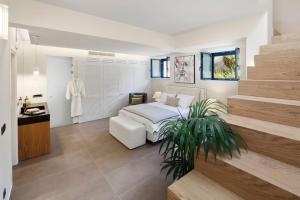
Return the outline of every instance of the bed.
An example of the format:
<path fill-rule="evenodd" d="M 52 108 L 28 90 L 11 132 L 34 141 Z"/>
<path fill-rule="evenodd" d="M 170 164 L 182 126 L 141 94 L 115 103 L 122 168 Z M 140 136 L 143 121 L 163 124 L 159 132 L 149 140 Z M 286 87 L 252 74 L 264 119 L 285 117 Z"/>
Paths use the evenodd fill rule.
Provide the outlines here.
<path fill-rule="evenodd" d="M 146 128 L 147 136 L 147 140 L 153 142 L 157 142 L 159 138 L 159 134 L 158 131 L 163 120 L 169 118 L 175 119 L 179 117 L 187 117 L 189 111 L 189 107 L 183 108 L 179 106 L 176 107 L 170 106 L 160 102 L 155 102 L 146 104 L 136 105 L 135 107 L 131 106 L 126 107 L 119 111 L 119 116 L 126 117 L 139 123 L 143 124 Z M 191 104 L 196 102 L 203 98 L 205 94 L 201 94 L 202 90 L 199 88 L 194 87 L 172 86 L 168 86 L 164 92 L 170 94 L 184 95 L 193 96 L 193 100 Z M 140 113 L 141 110 L 145 113 Z M 130 109 L 134 107 L 136 109 Z"/>

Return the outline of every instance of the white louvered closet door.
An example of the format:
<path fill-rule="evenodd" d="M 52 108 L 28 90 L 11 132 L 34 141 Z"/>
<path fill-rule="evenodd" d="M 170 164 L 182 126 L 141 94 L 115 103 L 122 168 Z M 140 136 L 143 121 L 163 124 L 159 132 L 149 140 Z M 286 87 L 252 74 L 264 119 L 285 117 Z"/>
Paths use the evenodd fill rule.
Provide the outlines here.
<path fill-rule="evenodd" d="M 131 65 L 133 69 L 134 73 L 133 72 L 134 87 L 135 85 L 134 90 L 136 92 L 144 92 L 148 93 L 149 91 L 148 92 L 150 81 L 150 76 L 149 71 L 150 73 L 150 67 L 148 67 L 147 62 L 143 61 L 139 61 L 135 62 L 132 62 Z"/>
<path fill-rule="evenodd" d="M 134 91 L 134 81 L 135 83 L 134 76 L 134 70 L 133 66 L 132 66 L 125 60 L 119 59 L 116 61 L 120 67 L 120 77 L 119 86 L 121 94 L 129 94 L 129 93 Z"/>
<path fill-rule="evenodd" d="M 78 77 L 84 82 L 86 93 L 86 97 L 82 99 L 83 113 L 83 114 L 80 118 L 80 122 L 84 122 L 99 119 L 104 117 L 103 110 L 104 105 L 103 100 L 103 88 L 102 84 L 103 76 L 103 66 L 101 60 L 95 59 L 97 60 L 85 59 L 87 58 L 83 58 L 79 60 L 78 65 Z"/>
<path fill-rule="evenodd" d="M 119 84 L 121 75 L 120 71 L 120 67 L 121 67 L 119 63 L 117 63 L 115 59 L 103 59 L 103 68 L 104 66 L 103 74 L 104 72 L 103 84 L 104 94 L 103 92 L 104 101 L 105 109 L 104 107 L 104 112 L 107 117 L 109 117 L 117 115 L 119 110 L 124 106 L 126 94 L 121 93 Z"/>
<path fill-rule="evenodd" d="M 150 80 L 149 75 L 149 68 L 145 62 L 137 61 L 127 61 L 126 59 L 114 58 L 100 58 L 98 59 L 81 59 L 78 63 L 78 74 L 80 79 L 85 83 L 86 93 L 86 97 L 83 101 L 83 114 L 80 118 L 80 122 L 84 122 L 94 120 L 105 118 L 117 115 L 119 110 L 128 105 L 129 92 L 148 92 L 148 88 Z"/>

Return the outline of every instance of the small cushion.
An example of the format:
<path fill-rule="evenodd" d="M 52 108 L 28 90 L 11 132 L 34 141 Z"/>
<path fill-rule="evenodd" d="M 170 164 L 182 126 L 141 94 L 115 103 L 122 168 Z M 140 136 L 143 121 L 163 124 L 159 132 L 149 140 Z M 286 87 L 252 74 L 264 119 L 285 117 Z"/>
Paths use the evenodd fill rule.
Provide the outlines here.
<path fill-rule="evenodd" d="M 176 98 L 179 98 L 179 100 L 178 104 L 181 108 L 185 109 L 189 107 L 192 103 L 195 97 L 194 96 L 180 94 L 176 96 L 178 97 Z"/>
<path fill-rule="evenodd" d="M 131 105 L 135 105 L 143 103 L 143 98 L 141 97 L 134 97 L 132 98 L 131 99 Z"/>
<path fill-rule="evenodd" d="M 167 96 L 167 99 L 165 104 L 173 107 L 177 107 L 178 106 L 179 98 Z"/>
<path fill-rule="evenodd" d="M 135 94 L 131 97 L 134 98 L 143 98 L 143 95 L 139 95 Z"/>
<path fill-rule="evenodd" d="M 160 96 L 159 102 L 165 104 L 168 96 L 171 97 L 176 97 L 176 94 L 167 93 L 163 92 L 161 95 L 161 98 Z"/>

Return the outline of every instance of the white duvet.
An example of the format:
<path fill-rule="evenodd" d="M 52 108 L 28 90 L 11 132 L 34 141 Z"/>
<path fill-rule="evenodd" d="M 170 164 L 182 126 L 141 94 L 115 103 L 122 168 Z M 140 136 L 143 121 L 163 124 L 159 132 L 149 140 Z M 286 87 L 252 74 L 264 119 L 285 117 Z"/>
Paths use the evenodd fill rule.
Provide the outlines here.
<path fill-rule="evenodd" d="M 119 111 L 119 115 L 122 116 L 127 117 L 137 122 L 144 124 L 146 128 L 147 132 L 147 139 L 153 142 L 159 141 L 158 140 L 158 136 L 159 138 L 158 132 L 161 123 L 153 123 L 149 120 L 141 116 L 127 111 L 123 109 Z M 165 109 L 178 113 L 180 117 L 180 113 L 183 117 L 187 117 L 189 111 L 188 107 L 187 109 L 184 109 L 180 107 L 174 107 L 163 104 L 158 102 L 153 102 L 155 103 L 149 103 L 149 105 L 154 106 L 159 108 L 163 108 L 162 111 Z"/>

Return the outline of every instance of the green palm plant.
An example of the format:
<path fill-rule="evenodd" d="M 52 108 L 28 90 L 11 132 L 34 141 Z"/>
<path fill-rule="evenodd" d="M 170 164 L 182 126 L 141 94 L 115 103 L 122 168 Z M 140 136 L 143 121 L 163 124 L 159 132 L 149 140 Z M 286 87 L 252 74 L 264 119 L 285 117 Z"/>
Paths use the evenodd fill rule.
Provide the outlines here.
<path fill-rule="evenodd" d="M 175 120 L 173 119 L 168 119 L 163 121 L 159 132 L 160 136 L 159 136 L 162 141 L 159 152 L 163 157 L 162 166 L 161 170 L 167 170 L 166 176 L 173 174 L 173 179 L 179 179 L 194 168 L 200 150 L 204 152 L 206 161 L 210 152 L 213 154 L 216 160 L 218 155 L 224 157 L 228 154 L 231 159 L 235 152 L 240 156 L 240 146 L 246 147 L 245 143 L 239 135 L 235 134 L 228 124 L 218 114 L 219 112 L 226 113 L 226 106 L 220 102 L 210 99 L 206 99 L 190 107 L 190 110 L 187 118 L 181 117 Z"/>

